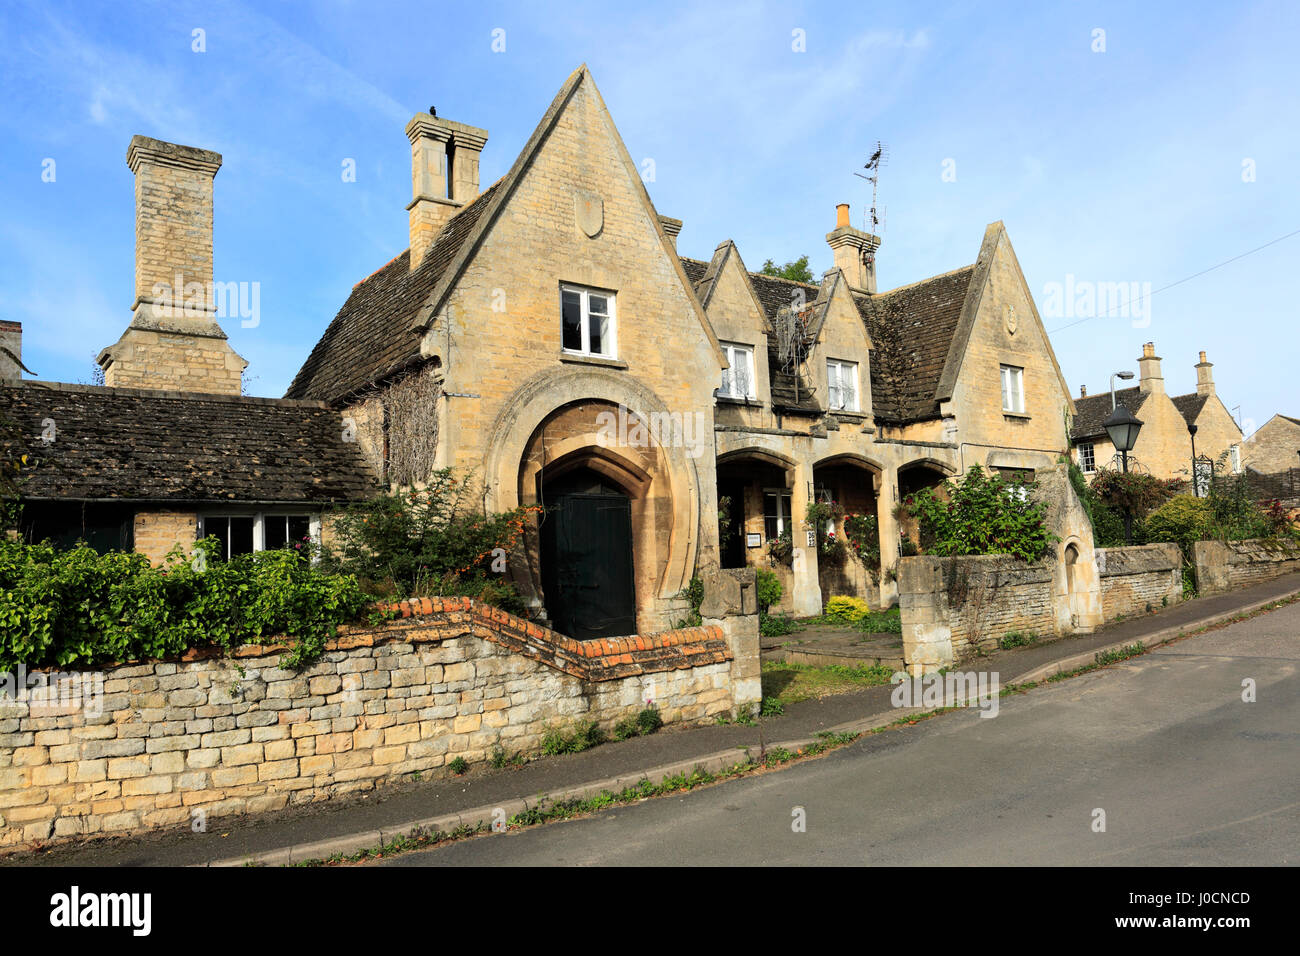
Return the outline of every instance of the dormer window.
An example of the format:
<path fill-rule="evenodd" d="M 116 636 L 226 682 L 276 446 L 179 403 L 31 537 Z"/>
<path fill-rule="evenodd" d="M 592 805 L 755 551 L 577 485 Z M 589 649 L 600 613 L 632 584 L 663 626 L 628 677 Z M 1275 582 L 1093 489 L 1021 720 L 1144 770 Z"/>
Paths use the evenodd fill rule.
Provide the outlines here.
<path fill-rule="evenodd" d="M 754 400 L 756 396 L 754 368 L 754 350 L 750 346 L 728 343 L 721 343 L 723 352 L 729 365 L 722 373 L 722 382 L 718 392 L 719 397 L 741 400 Z"/>
<path fill-rule="evenodd" d="M 827 360 L 828 409 L 834 411 L 859 412 L 858 389 L 858 364 L 836 360 Z"/>
<path fill-rule="evenodd" d="M 562 348 L 566 353 L 611 358 L 616 358 L 615 299 L 613 293 L 569 285 L 561 285 Z"/>

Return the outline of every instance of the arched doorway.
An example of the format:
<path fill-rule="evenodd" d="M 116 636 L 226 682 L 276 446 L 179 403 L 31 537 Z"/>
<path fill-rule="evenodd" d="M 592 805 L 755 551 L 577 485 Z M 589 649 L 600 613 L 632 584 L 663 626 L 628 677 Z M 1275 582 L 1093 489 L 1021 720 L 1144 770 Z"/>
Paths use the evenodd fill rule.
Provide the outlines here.
<path fill-rule="evenodd" d="M 858 455 L 840 455 L 816 462 L 813 471 L 812 500 L 820 506 L 830 506 L 832 516 L 818 525 L 816 538 L 819 547 L 818 576 L 823 598 L 844 595 L 865 599 L 875 608 L 880 602 L 879 500 L 881 487 L 881 467 L 876 463 Z M 849 522 L 855 522 L 857 532 L 861 533 L 863 524 L 875 524 L 870 543 L 875 549 L 865 558 L 859 556 L 850 544 Z"/>
<path fill-rule="evenodd" d="M 541 576 L 547 612 L 556 631 L 579 640 L 626 635 L 636 633 L 636 612 L 631 504 L 625 491 L 603 474 L 582 465 L 550 480 L 542 490 L 543 514 L 539 529 Z"/>
<path fill-rule="evenodd" d="M 900 505 L 905 504 L 910 496 L 924 489 L 939 488 L 952 473 L 939 463 L 930 459 L 925 459 L 900 466 L 898 473 L 898 498 Z M 898 521 L 901 545 L 900 554 L 905 555 L 916 552 L 912 549 L 918 546 L 924 548 L 929 542 L 921 542 L 921 532 L 918 520 L 900 509 Z"/>

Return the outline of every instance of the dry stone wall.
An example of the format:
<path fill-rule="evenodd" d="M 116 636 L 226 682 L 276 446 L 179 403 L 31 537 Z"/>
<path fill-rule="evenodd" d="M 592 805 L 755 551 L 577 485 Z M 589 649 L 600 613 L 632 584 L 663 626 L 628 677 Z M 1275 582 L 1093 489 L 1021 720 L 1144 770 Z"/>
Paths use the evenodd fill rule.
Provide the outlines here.
<path fill-rule="evenodd" d="M 1257 539 L 1237 542 L 1203 541 L 1194 543 L 1193 553 L 1198 589 L 1203 595 L 1266 581 L 1290 573 L 1300 572 L 1300 546 L 1293 543 Z"/>
<path fill-rule="evenodd" d="M 455 757 L 482 762 L 498 745 L 508 753 L 537 751 L 547 728 L 592 719 L 605 728 L 653 703 L 667 723 L 702 721 L 757 701 L 757 615 L 727 617 L 705 626 L 603 641 L 577 642 L 466 597 L 403 602 L 401 618 L 382 626 L 345 629 L 318 661 L 298 672 L 278 667 L 282 646 L 244 647 L 230 658 L 193 650 L 180 660 L 115 666 L 97 675 L 44 675 L 56 689 L 82 680 L 84 693 L 15 701 L 0 696 L 0 845 L 164 827 L 190 827 L 196 819 L 276 810 L 369 789 L 416 773 L 437 774 Z"/>

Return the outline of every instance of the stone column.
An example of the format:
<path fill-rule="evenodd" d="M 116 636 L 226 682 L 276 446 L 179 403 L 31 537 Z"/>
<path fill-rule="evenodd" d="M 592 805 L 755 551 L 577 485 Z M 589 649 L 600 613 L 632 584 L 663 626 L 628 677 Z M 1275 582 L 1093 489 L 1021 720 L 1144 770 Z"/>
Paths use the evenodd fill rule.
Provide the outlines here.
<path fill-rule="evenodd" d="M 704 625 L 719 625 L 726 635 L 733 657 L 730 672 L 733 711 L 753 714 L 761 702 L 761 670 L 755 571 L 751 568 L 735 569 L 715 569 L 702 572 L 704 595 L 700 610 Z"/>
<path fill-rule="evenodd" d="M 890 580 L 888 572 L 892 569 L 896 570 L 900 555 L 899 544 L 899 527 L 894 511 L 899 501 L 898 486 L 898 469 L 896 465 L 889 465 L 882 469 L 880 477 L 880 487 L 877 497 L 877 514 L 880 543 L 880 600 L 882 606 L 888 608 L 897 602 L 899 593 L 897 580 Z"/>
<path fill-rule="evenodd" d="M 790 522 L 793 547 L 793 593 L 791 603 L 796 616 L 813 616 L 822 614 L 822 597 L 818 576 L 818 558 L 816 546 L 808 547 L 808 531 L 805 526 L 807 507 L 813 475 L 811 463 L 801 462 L 794 467 Z"/>

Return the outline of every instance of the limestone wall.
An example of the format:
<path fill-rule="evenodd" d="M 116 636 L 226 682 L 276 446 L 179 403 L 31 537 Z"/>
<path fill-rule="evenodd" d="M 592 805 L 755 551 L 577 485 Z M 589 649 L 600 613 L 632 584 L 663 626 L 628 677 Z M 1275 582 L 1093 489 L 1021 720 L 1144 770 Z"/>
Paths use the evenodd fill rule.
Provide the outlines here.
<path fill-rule="evenodd" d="M 1165 544 L 1101 549 L 1097 550 L 1097 563 L 1100 576 L 1103 619 L 1109 621 L 1121 615 L 1128 616 L 1134 613 L 1142 613 L 1179 602 L 1182 598 L 1182 557 L 1177 544 Z"/>
<path fill-rule="evenodd" d="M 1236 542 L 1204 541 L 1194 543 L 1193 554 L 1198 589 L 1201 594 L 1210 594 L 1273 579 L 1282 575 L 1300 571 L 1300 545 L 1258 539 Z"/>
<path fill-rule="evenodd" d="M 603 641 L 576 642 L 467 598 L 421 599 L 399 605 L 405 617 L 382 626 L 346 629 L 317 662 L 297 673 L 278 667 L 282 647 L 244 647 L 231 658 L 192 650 L 182 660 L 114 666 L 97 675 L 68 675 L 61 684 L 98 676 L 101 693 L 53 704 L 0 698 L 0 845 L 153 828 L 190 826 L 195 819 L 275 810 L 373 788 L 418 774 L 439 774 L 454 757 L 483 762 L 498 745 L 509 753 L 538 751 L 546 728 L 588 718 L 606 729 L 654 701 L 666 723 L 702 721 L 757 701 L 757 616 L 726 607 L 709 626 Z M 753 602 L 752 573 L 735 587 Z"/>

